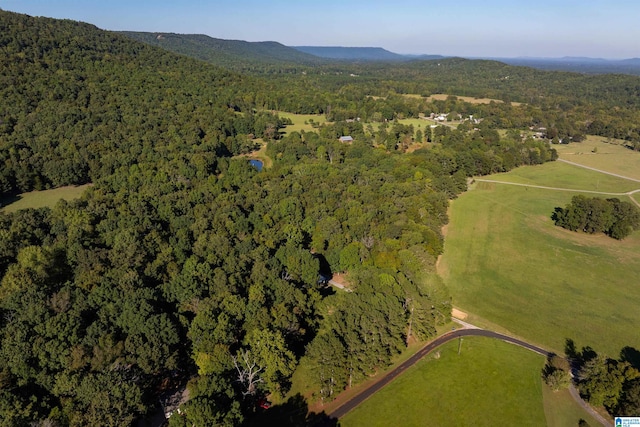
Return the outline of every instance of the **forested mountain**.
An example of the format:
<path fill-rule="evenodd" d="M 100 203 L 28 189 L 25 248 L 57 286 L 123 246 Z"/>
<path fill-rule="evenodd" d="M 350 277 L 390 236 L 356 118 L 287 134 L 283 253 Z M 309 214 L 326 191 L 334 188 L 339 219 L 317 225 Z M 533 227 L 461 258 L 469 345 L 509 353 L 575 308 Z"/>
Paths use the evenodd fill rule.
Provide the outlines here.
<path fill-rule="evenodd" d="M 321 59 L 316 56 L 307 54 L 273 41 L 259 42 L 250 42 L 235 40 L 216 39 L 205 35 L 137 32 L 126 31 L 121 33 L 128 37 L 148 44 L 161 47 L 167 50 L 189 56 L 218 65 L 233 68 L 250 68 L 257 65 L 277 66 L 310 65 L 322 63 Z"/>
<path fill-rule="evenodd" d="M 277 404 L 285 399 L 298 363 L 310 367 L 306 385 L 309 398 L 326 400 L 383 367 L 411 341 L 427 339 L 450 314 L 450 297 L 434 271 L 435 259 L 442 249 L 441 227 L 447 223 L 448 200 L 465 190 L 467 177 L 553 160 L 556 154 L 546 141 L 523 137 L 517 128 L 557 120 L 558 105 L 536 104 L 516 108 L 508 103 L 473 105 L 454 98 L 438 101 L 402 96 L 400 90 L 430 91 L 429 73 L 444 79 L 436 62 L 400 69 L 364 68 L 361 81 L 324 65 L 316 74 L 267 78 L 244 76 L 77 22 L 38 18 L 0 11 L 0 92 L 0 152 L 2 193 L 90 182 L 94 184 L 80 200 L 0 216 L 0 420 L 7 425 L 129 425 L 161 408 L 159 402 L 187 387 L 189 399 L 170 419 L 170 426 L 261 424 L 259 403 L 267 394 Z M 312 132 L 279 134 L 285 122 L 272 109 L 322 112 L 334 121 Z M 473 124 L 468 119 L 455 128 L 415 129 L 394 119 L 438 111 L 461 116 L 474 113 L 484 120 Z M 264 138 L 273 166 L 258 173 L 242 155 L 256 147 L 255 137 Z M 334 292 L 318 281 L 320 273 L 348 271 L 353 292 Z M 579 125 L 565 118 L 563 132 L 575 132 Z M 452 84 L 463 84 L 464 71 L 450 77 Z M 338 136 L 353 135 L 354 144 L 340 144 Z M 513 129 L 501 137 L 497 127 Z"/>

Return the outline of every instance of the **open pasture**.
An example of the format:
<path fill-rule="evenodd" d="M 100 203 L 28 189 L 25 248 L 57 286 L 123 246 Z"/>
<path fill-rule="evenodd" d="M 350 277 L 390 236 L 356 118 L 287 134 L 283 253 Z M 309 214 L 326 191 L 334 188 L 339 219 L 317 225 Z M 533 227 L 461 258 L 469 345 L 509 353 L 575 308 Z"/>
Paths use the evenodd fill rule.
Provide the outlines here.
<path fill-rule="evenodd" d="M 400 425 L 405 426 L 434 426 L 457 425 L 472 426 L 519 425 L 527 426 L 562 425 L 547 422 L 545 415 L 547 404 L 540 375 L 545 359 L 541 356 L 516 346 L 492 339 L 479 337 L 468 337 L 445 344 L 410 369 L 404 374 L 340 420 L 344 427 Z M 559 408 L 553 407 L 552 411 L 563 410 L 571 414 L 573 425 L 577 425 L 579 418 L 590 420 L 587 415 L 575 410 L 573 402 L 565 400 Z M 461 351 L 458 355 L 458 347 L 461 343 Z"/>
<path fill-rule="evenodd" d="M 621 242 L 603 235 L 590 235 L 568 231 L 554 225 L 551 216 L 555 207 L 564 207 L 575 193 L 523 187 L 497 183 L 477 182 L 473 188 L 452 203 L 444 253 L 438 267 L 453 297 L 454 305 L 504 327 L 516 334 L 557 352 L 563 352 L 566 339 L 573 339 L 578 347 L 588 346 L 615 358 L 624 346 L 640 347 L 640 336 L 636 333 L 640 320 L 640 290 L 636 277 L 640 269 L 640 232 L 636 232 Z M 590 185 L 600 179 L 601 188 L 605 185 L 606 175 L 561 163 L 548 163 L 531 168 L 521 168 L 507 174 L 485 177 L 517 181 L 525 180 L 532 184 L 555 186 L 552 177 L 565 169 L 566 177 L 558 187 L 580 181 L 571 177 L 572 172 L 587 173 Z M 619 184 L 610 181 L 606 186 Z"/>
<path fill-rule="evenodd" d="M 591 170 L 561 162 L 549 162 L 542 167 L 534 166 L 525 166 L 517 168 L 507 173 L 501 173 L 479 178 L 486 179 L 547 187 L 608 193 L 625 193 L 633 190 L 640 189 L 640 182 L 631 181 L 614 176 L 595 172 Z M 613 197 L 603 193 L 602 197 Z"/>
<path fill-rule="evenodd" d="M 640 179 L 640 153 L 631 150 L 623 145 L 623 141 L 617 140 L 609 140 L 604 137 L 592 136 L 588 136 L 584 142 L 576 143 L 555 145 L 554 148 L 558 151 L 560 158 L 586 166 L 604 170 L 613 173 L 636 179 Z"/>

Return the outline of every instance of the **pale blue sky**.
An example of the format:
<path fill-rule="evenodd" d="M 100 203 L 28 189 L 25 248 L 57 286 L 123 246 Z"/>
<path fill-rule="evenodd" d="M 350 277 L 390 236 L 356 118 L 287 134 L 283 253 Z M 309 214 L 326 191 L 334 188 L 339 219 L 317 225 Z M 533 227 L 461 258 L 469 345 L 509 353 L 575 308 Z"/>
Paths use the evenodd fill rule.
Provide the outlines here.
<path fill-rule="evenodd" d="M 273 40 L 288 45 L 363 46 L 378 46 L 399 53 L 456 55 L 470 57 L 486 56 L 497 57 L 537 56 L 551 57 L 580 56 L 611 58 L 640 57 L 640 0 L 530 0 L 523 4 L 518 0 L 420 0 L 323 0 L 319 1 L 293 0 L 240 0 L 218 1 L 184 0 L 0 0 L 0 8 L 31 15 L 73 19 L 91 23 L 103 29 L 206 34 L 218 38 L 257 41 Z"/>

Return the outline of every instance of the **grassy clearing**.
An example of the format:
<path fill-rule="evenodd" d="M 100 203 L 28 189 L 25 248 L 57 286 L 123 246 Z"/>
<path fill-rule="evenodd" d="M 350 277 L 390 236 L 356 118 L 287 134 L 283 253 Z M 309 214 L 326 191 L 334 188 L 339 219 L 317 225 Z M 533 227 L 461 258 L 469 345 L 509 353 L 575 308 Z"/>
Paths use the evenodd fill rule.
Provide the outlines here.
<path fill-rule="evenodd" d="M 617 356 L 621 348 L 627 345 L 640 349 L 640 337 L 637 333 L 637 326 L 640 322 L 640 289 L 637 285 L 637 273 L 640 269 L 640 231 L 621 242 L 602 235 L 587 235 L 568 231 L 555 226 L 550 218 L 555 207 L 567 205 L 573 193 L 478 182 L 474 188 L 452 203 L 450 223 L 448 227 L 444 254 L 439 263 L 439 270 L 453 297 L 454 304 L 464 310 L 507 328 L 514 333 L 558 352 L 563 352 L 566 338 L 574 339 L 579 347 L 588 345 L 611 356 Z M 535 184 L 548 184 L 549 168 L 555 171 L 558 165 L 551 163 L 538 166 L 541 181 Z M 586 171 L 593 175 L 588 181 L 596 181 L 602 174 Z M 514 178 L 523 172 L 519 169 L 513 172 Z"/>
<path fill-rule="evenodd" d="M 538 426 L 545 425 L 545 417 L 540 372 L 545 361 L 543 357 L 516 346 L 492 339 L 479 337 L 463 338 L 461 355 L 457 355 L 458 341 L 449 342 L 420 362 L 360 406 L 340 420 L 343 427 L 371 426 L 442 426 L 449 425 L 472 426 L 490 426 L 501 425 Z M 440 354 L 438 359 L 433 354 Z"/>
<path fill-rule="evenodd" d="M 7 199 L 0 201 L 1 211 L 7 213 L 14 212 L 21 209 L 49 207 L 54 207 L 57 202 L 62 199 L 67 200 L 78 199 L 82 194 L 91 184 L 86 184 L 81 186 L 69 186 L 48 190 L 23 193 L 11 200 Z"/>
<path fill-rule="evenodd" d="M 268 168 L 273 167 L 273 160 L 268 156 L 266 151 L 267 147 L 267 143 L 261 138 L 254 140 L 260 145 L 259 149 L 250 153 L 245 156 L 249 158 L 262 161 L 263 167 Z"/>
<path fill-rule="evenodd" d="M 309 119 L 316 123 L 320 124 L 327 123 L 325 115 L 301 114 L 297 114 L 285 112 L 278 112 L 278 115 L 283 118 L 289 118 L 293 123 L 292 125 L 288 125 L 284 130 L 285 135 L 295 131 L 299 132 L 303 130 L 306 132 L 315 131 L 316 129 L 310 124 Z"/>
<path fill-rule="evenodd" d="M 558 145 L 554 146 L 562 159 L 564 159 L 587 166 L 609 171 L 610 172 L 640 180 L 640 153 L 635 152 L 623 146 L 621 140 L 614 140 L 609 144 L 606 137 L 588 136 L 585 141 L 578 143 L 573 143 L 565 145 Z"/>

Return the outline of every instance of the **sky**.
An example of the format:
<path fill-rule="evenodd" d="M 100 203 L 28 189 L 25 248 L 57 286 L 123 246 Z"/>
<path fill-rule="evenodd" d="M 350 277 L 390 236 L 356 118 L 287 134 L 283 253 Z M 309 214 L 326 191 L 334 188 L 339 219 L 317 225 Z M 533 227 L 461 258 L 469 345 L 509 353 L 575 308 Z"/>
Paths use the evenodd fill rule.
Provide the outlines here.
<path fill-rule="evenodd" d="M 238 0 L 216 1 L 192 0 L 0 0 L 0 8 L 29 15 L 71 19 L 91 23 L 102 29 L 195 34 L 205 34 L 216 38 L 252 41 L 276 41 L 286 45 L 382 47 L 393 52 L 405 54 L 434 54 L 469 57 L 552 57 L 579 56 L 615 59 L 640 57 L 640 0 L 477 0 L 397 0 L 393 1 L 371 0 Z"/>

